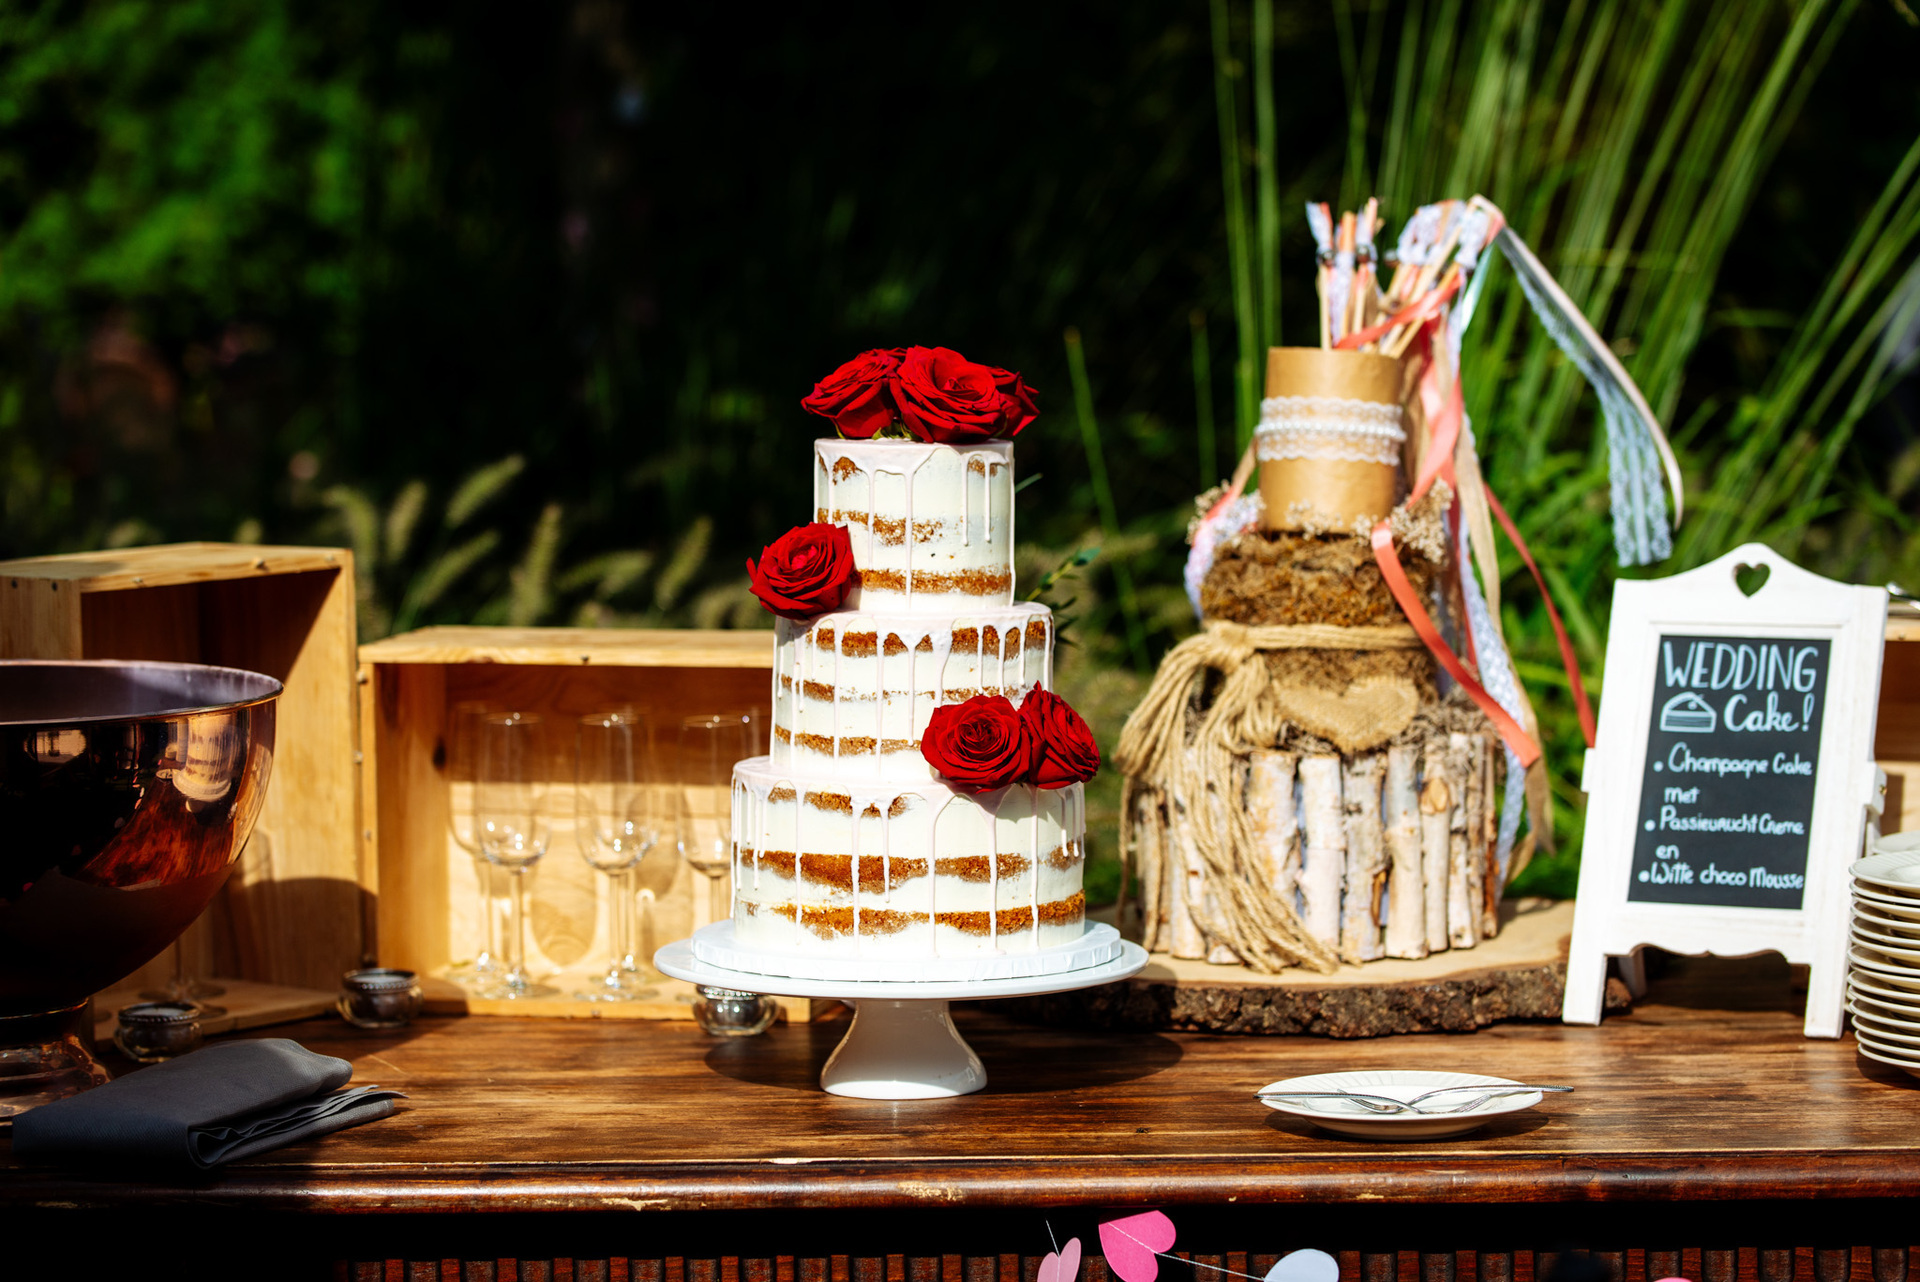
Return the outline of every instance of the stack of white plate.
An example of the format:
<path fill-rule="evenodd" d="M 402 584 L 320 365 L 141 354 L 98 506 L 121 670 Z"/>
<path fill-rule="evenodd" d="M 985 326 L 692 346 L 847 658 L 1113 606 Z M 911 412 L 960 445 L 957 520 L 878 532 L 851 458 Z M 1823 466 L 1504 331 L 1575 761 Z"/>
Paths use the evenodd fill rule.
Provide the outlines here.
<path fill-rule="evenodd" d="M 1853 865 L 1853 902 L 1848 1003 L 1861 1054 L 1920 1077 L 1920 837 L 1900 833 L 1874 844 L 1874 853 Z"/>

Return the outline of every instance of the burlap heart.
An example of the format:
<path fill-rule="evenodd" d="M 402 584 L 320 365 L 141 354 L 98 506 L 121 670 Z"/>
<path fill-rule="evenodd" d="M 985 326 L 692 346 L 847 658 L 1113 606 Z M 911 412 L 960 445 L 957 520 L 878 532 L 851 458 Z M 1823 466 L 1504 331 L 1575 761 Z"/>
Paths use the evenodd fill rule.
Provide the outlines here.
<path fill-rule="evenodd" d="M 1354 681 L 1341 692 L 1300 685 L 1277 685 L 1270 694 L 1286 718 L 1305 732 L 1330 741 L 1343 753 L 1363 752 L 1378 747 L 1408 727 L 1419 707 L 1420 695 L 1413 681 L 1378 675 Z"/>

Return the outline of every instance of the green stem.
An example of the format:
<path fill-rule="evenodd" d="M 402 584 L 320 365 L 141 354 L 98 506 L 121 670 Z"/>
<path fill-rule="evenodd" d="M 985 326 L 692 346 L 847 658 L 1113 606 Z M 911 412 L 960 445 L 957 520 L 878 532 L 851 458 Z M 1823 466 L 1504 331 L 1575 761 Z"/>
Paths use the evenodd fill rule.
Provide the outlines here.
<path fill-rule="evenodd" d="M 1087 375 L 1081 337 L 1076 327 L 1067 327 L 1064 337 L 1077 417 L 1100 512 L 1104 536 L 1111 543 L 1119 538 L 1119 518 L 1108 475 L 1098 426 L 1094 414 L 1090 382 Z M 1135 667 L 1143 673 L 1151 671 L 1142 616 L 1129 567 L 1123 558 L 1114 558 L 1111 562 L 1126 622 L 1129 647 Z"/>
<path fill-rule="evenodd" d="M 1194 382 L 1199 469 L 1199 489 L 1204 490 L 1215 484 L 1219 477 L 1207 322 L 1204 311 L 1196 308 L 1190 314 L 1192 369 Z"/>
<path fill-rule="evenodd" d="M 1238 108 L 1234 84 L 1235 74 L 1230 41 L 1230 21 L 1226 0 L 1213 0 L 1210 7 L 1217 111 L 1220 138 L 1231 282 L 1237 333 L 1235 375 L 1236 452 L 1245 446 L 1257 417 L 1259 357 L 1254 287 L 1240 153 Z"/>
<path fill-rule="evenodd" d="M 1255 283 L 1259 300 L 1259 353 L 1279 343 L 1279 314 L 1282 278 L 1278 258 L 1280 216 L 1277 177 L 1277 136 L 1273 76 L 1274 29 L 1272 0 L 1253 0 L 1253 54 L 1256 149 L 1256 205 L 1258 240 L 1258 275 Z"/>

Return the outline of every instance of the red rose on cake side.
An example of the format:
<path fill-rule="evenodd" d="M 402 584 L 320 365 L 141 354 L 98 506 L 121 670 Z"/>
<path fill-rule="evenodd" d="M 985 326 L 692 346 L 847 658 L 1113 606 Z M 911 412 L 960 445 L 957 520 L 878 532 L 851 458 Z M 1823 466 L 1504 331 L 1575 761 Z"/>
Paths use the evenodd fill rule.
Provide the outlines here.
<path fill-rule="evenodd" d="M 1037 687 L 1026 695 L 1020 707 L 1021 716 L 1029 723 L 1042 748 L 1040 759 L 1029 781 L 1041 789 L 1057 789 L 1091 780 L 1100 768 L 1100 754 L 1092 733 L 1084 720 L 1062 697 Z"/>
<path fill-rule="evenodd" d="M 1017 707 L 1001 695 L 981 695 L 935 709 L 920 743 L 924 759 L 946 782 L 963 791 L 983 793 L 1021 782 L 1041 789 L 1056 789 L 1091 779 L 1099 767 L 1099 754 L 1089 728 L 1061 697 L 1037 688 Z"/>
<path fill-rule="evenodd" d="M 859 582 L 848 531 L 842 526 L 816 522 L 792 529 L 764 549 L 759 561 L 747 560 L 751 589 L 769 611 L 788 619 L 805 620 L 841 607 L 850 591 Z"/>
<path fill-rule="evenodd" d="M 832 420 L 842 437 L 864 439 L 885 436 L 909 437 L 931 443 L 965 444 L 996 438 L 1012 439 L 1038 416 L 1034 394 L 1018 373 L 973 362 L 949 348 L 912 347 L 865 351 L 822 380 L 801 404 L 808 411 Z"/>
<path fill-rule="evenodd" d="M 979 695 L 958 704 L 943 705 L 934 710 L 920 744 L 924 758 L 943 779 L 964 792 L 985 792 L 1027 780 L 1039 762 L 1042 746 L 1020 711 L 1003 695 Z"/>

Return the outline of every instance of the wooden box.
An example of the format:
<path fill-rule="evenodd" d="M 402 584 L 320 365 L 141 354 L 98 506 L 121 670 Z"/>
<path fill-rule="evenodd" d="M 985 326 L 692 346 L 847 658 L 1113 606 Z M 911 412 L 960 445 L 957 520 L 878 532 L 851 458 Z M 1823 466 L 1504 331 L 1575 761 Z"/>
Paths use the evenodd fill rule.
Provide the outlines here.
<path fill-rule="evenodd" d="M 1920 610 L 1897 600 L 1889 610 L 1875 731 L 1875 758 L 1888 777 L 1881 828 L 1884 832 L 1911 831 L 1920 828 Z"/>
<path fill-rule="evenodd" d="M 367 943 L 367 884 L 362 880 L 357 829 L 356 701 L 354 695 L 355 616 L 352 559 L 347 549 L 191 543 L 0 562 L 0 658 L 116 658 L 199 662 L 251 669 L 282 680 L 273 774 L 254 834 L 220 896 L 182 942 L 189 971 L 334 993 L 342 972 L 360 963 Z M 172 975 L 173 958 L 164 953 L 115 991 L 152 986 Z"/>
<path fill-rule="evenodd" d="M 477 952 L 483 932 L 481 877 L 486 868 L 454 839 L 452 816 L 471 802 L 471 774 L 450 760 L 448 737 L 453 708 L 468 701 L 539 715 L 543 724 L 542 777 L 549 787 L 553 837 L 546 855 L 528 873 L 528 962 L 556 988 L 577 988 L 607 964 L 607 879 L 585 863 L 573 836 L 570 799 L 574 773 L 574 728 L 578 717 L 624 706 L 645 709 L 670 769 L 672 741 L 682 718 L 699 713 L 770 708 L 773 642 L 768 632 L 435 627 L 361 646 L 360 671 L 367 824 L 365 860 L 378 891 L 377 952 L 381 962 L 436 977 Z M 690 1017 L 691 986 L 666 979 L 654 985 L 659 999 L 606 1005 L 565 996 L 513 1001 L 480 1000 L 445 982 L 429 987 L 430 1000 L 477 1013 L 654 1019 Z M 665 848 L 642 862 L 641 882 L 655 890 L 655 939 L 660 945 L 683 937 L 705 918 L 708 883 Z M 790 1018 L 807 1018 L 807 1001 L 785 1003 Z M 496 895 L 505 896 L 505 875 L 496 873 Z"/>

